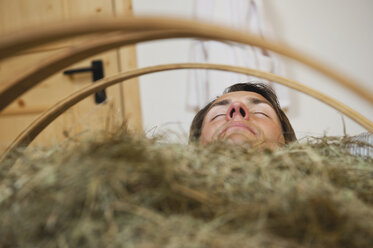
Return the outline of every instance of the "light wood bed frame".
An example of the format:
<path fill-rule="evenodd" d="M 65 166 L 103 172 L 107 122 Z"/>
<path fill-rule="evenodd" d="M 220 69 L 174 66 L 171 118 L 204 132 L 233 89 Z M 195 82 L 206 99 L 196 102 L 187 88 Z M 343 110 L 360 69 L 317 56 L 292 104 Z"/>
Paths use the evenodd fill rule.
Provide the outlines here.
<path fill-rule="evenodd" d="M 220 26 L 212 25 L 197 21 L 155 17 L 132 17 L 126 18 L 74 21 L 61 24 L 53 24 L 43 28 L 31 29 L 3 36 L 0 42 L 0 59 L 4 59 L 34 46 L 82 35 L 98 33 L 104 37 L 91 42 L 86 43 L 69 50 L 60 53 L 22 74 L 15 77 L 4 85 L 0 85 L 0 112 L 18 97 L 48 77 L 60 70 L 76 62 L 96 54 L 118 47 L 151 40 L 184 37 L 200 38 L 234 42 L 255 46 L 267 49 L 295 60 L 327 76 L 340 85 L 352 91 L 373 105 L 373 95 L 357 83 L 326 65 L 303 54 L 285 45 L 266 40 L 251 34 Z M 62 100 L 45 112 L 20 134 L 2 155 L 1 161 L 20 147 L 26 148 L 36 136 L 50 123 L 66 110 L 86 97 L 116 83 L 146 74 L 162 71 L 181 69 L 211 69 L 235 72 L 254 76 L 278 83 L 304 93 L 329 105 L 352 119 L 373 134 L 373 123 L 362 115 L 340 102 L 298 82 L 269 73 L 252 69 L 234 66 L 212 64 L 184 63 L 182 64 L 169 64 L 131 70 L 111 77 L 105 78 L 92 85 L 79 90 Z"/>

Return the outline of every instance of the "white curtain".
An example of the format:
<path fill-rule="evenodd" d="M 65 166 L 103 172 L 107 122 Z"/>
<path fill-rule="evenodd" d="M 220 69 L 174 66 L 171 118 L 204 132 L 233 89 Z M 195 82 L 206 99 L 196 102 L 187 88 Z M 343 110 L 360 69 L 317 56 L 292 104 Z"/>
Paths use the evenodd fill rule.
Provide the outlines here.
<path fill-rule="evenodd" d="M 193 40 L 190 50 L 190 61 L 197 62 L 216 63 L 234 65 L 257 69 L 273 73 L 284 76 L 283 65 L 277 56 L 271 52 L 260 48 L 250 46 L 212 41 Z M 263 5 L 261 0 L 194 0 L 194 10 L 195 18 L 205 21 L 228 26 L 260 35 L 265 38 L 270 34 L 270 27 L 264 26 L 263 22 L 264 18 Z M 235 73 L 215 71 L 211 70 L 194 70 L 189 73 L 188 81 L 187 100 L 187 109 L 195 112 L 222 93 L 225 88 L 233 84 L 241 82 L 267 82 L 263 79 L 260 79 Z M 270 83 L 277 93 L 282 108 L 288 108 L 290 104 L 288 89 L 280 85 Z"/>

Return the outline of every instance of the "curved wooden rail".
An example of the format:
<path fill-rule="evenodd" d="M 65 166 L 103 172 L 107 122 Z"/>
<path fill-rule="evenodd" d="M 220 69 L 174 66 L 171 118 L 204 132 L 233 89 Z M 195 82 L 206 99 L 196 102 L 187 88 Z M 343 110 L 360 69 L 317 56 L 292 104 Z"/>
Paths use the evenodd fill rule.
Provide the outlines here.
<path fill-rule="evenodd" d="M 298 82 L 266 72 L 242 67 L 217 64 L 184 63 L 182 64 L 173 64 L 161 65 L 132 70 L 109 77 L 98 81 L 94 84 L 81 89 L 62 100 L 41 115 L 17 137 L 2 156 L 2 160 L 6 158 L 8 154 L 13 153 L 17 147 L 27 147 L 36 136 L 55 119 L 66 110 L 86 97 L 94 93 L 112 85 L 132 78 L 151 73 L 170 70 L 185 69 L 210 69 L 234 72 L 250 75 L 257 77 L 266 79 L 283 85 L 304 93 L 323 102 L 328 105 L 339 111 L 358 123 L 369 131 L 373 133 L 373 123 L 349 107 L 328 96 L 309 87 L 303 85 Z"/>
<path fill-rule="evenodd" d="M 79 21 L 75 21 L 63 24 L 52 25 L 44 28 L 32 29 L 21 32 L 3 36 L 0 42 L 0 59 L 7 57 L 22 50 L 33 46 L 79 35 L 117 31 L 138 31 L 149 30 L 156 31 L 173 29 L 178 30 L 176 36 L 169 32 L 166 38 L 183 37 L 194 37 L 218 40 L 230 41 L 259 47 L 273 51 L 298 61 L 316 70 L 333 79 L 341 85 L 349 89 L 373 104 L 373 94 L 368 90 L 358 86 L 359 84 L 350 79 L 346 76 L 313 59 L 298 52 L 283 44 L 280 44 L 265 40 L 258 36 L 228 28 L 196 21 L 172 18 L 148 17 L 130 17 L 132 18 L 112 19 L 106 19 Z M 18 96 L 8 93 L 17 91 L 24 88 L 13 84 L 6 84 L 0 87 L 0 111 Z M 149 37 L 147 40 L 157 39 Z M 11 99 L 6 95 L 10 95 Z M 29 88 L 33 86 L 28 85 Z"/>
<path fill-rule="evenodd" d="M 72 64 L 99 53 L 121 46 L 132 44 L 143 41 L 167 38 L 171 32 L 173 36 L 177 37 L 178 34 L 183 35 L 180 31 L 169 30 L 167 31 L 148 31 L 126 34 L 110 34 L 102 38 L 69 49 L 65 49 L 45 60 L 41 61 L 20 74 L 15 76 L 12 80 L 0 85 L 0 111 L 13 101 L 18 97 L 45 79 Z"/>

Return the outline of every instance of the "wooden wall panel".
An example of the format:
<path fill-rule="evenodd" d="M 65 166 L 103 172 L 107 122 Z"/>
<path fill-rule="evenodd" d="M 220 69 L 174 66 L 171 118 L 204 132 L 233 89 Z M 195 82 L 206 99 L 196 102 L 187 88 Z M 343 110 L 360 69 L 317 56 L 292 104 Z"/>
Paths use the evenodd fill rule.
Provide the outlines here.
<path fill-rule="evenodd" d="M 136 80 L 128 86 L 116 85 L 106 89 L 108 98 L 106 103 L 98 105 L 94 103 L 94 97 L 92 96 L 79 103 L 44 130 L 33 143 L 33 145 L 49 145 L 55 142 L 61 142 L 70 137 L 82 137 L 82 133 L 95 130 L 104 130 L 109 131 L 123 122 L 127 116 L 138 117 L 130 121 L 130 127 L 135 130 L 142 130 L 141 119 L 141 113 L 135 113 L 140 109 L 138 85 Z M 0 0 L 0 35 L 23 27 L 35 25 L 43 25 L 52 21 L 69 20 L 90 17 L 116 16 L 116 4 L 128 4 L 129 0 L 118 1 L 114 0 L 31 0 Z M 64 75 L 62 70 L 43 82 L 22 96 L 0 113 L 0 152 L 39 114 L 64 97 L 82 87 L 92 84 L 91 73 L 76 74 L 69 76 Z M 86 36 L 63 41 L 32 49 L 9 59 L 0 62 L 0 83 L 6 82 L 10 78 L 28 69 L 38 63 L 71 46 L 92 38 L 92 36 Z M 110 76 L 128 68 L 136 68 L 136 52 L 134 47 L 125 50 L 118 49 L 103 53 L 75 64 L 66 69 L 89 67 L 92 60 L 103 59 L 105 76 Z"/>
<path fill-rule="evenodd" d="M 66 20 L 65 12 L 64 11 L 65 5 L 64 1 L 56 0 L 0 0 L 0 33 L 5 33 L 20 29 L 24 27 L 39 25 L 44 25 L 49 23 L 52 21 L 61 21 Z"/>
<path fill-rule="evenodd" d="M 128 121 L 128 125 L 129 129 L 136 131 L 143 131 L 142 122 L 142 115 L 140 97 L 139 82 L 139 78 L 135 78 L 128 81 L 122 86 L 124 117 Z M 130 69 L 137 68 L 136 49 L 134 45 L 118 49 L 119 56 L 118 57 L 119 61 L 120 71 L 125 71 L 126 69 Z M 115 16 L 133 16 L 133 8 L 131 0 L 113 0 L 113 4 L 115 7 Z"/>

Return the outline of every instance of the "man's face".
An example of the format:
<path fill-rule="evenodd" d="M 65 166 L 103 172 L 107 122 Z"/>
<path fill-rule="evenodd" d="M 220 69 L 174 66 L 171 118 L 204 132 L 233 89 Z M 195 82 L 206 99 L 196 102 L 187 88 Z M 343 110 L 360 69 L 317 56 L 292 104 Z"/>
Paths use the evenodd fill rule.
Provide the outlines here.
<path fill-rule="evenodd" d="M 242 144 L 257 145 L 271 148 L 275 148 L 285 143 L 284 137 L 282 133 L 281 124 L 277 115 L 271 104 L 261 95 L 254 92 L 242 91 L 238 91 L 225 94 L 220 97 L 212 104 L 204 118 L 202 126 L 202 131 L 200 139 L 202 144 L 207 144 L 216 141 L 221 140 L 236 144 Z"/>

